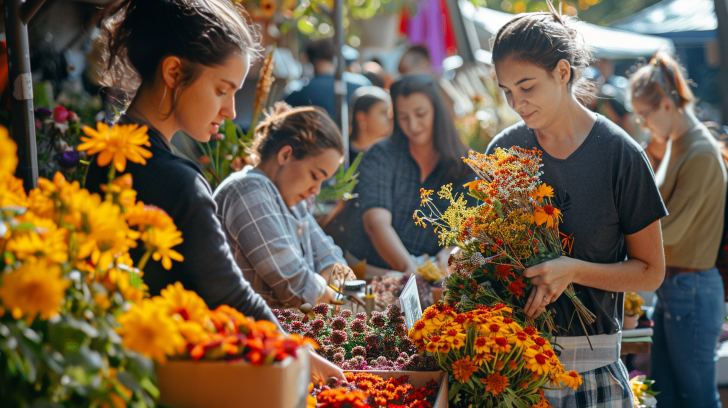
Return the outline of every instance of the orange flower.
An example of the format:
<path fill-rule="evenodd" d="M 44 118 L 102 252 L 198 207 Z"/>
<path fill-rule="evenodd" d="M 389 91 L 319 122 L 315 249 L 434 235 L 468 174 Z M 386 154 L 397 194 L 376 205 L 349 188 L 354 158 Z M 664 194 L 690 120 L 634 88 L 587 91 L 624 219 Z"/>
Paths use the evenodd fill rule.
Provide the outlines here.
<path fill-rule="evenodd" d="M 470 356 L 466 356 L 466 357 L 456 361 L 451 365 L 453 376 L 454 374 L 455 379 L 463 383 L 467 382 L 472 374 L 478 370 L 478 366 L 473 364 Z"/>
<path fill-rule="evenodd" d="M 515 295 L 518 299 L 525 294 L 523 290 L 526 286 L 526 284 L 522 283 L 523 279 L 524 278 L 520 276 L 514 281 L 510 282 L 509 286 L 508 284 L 507 290 L 512 294 Z"/>
<path fill-rule="evenodd" d="M 508 377 L 503 377 L 500 373 L 496 372 L 491 374 L 485 379 L 479 379 L 485 386 L 486 392 L 489 392 L 496 396 L 502 392 L 505 392 L 506 386 L 510 385 L 509 384 Z"/>
<path fill-rule="evenodd" d="M 534 220 L 538 226 L 542 225 L 545 223 L 547 227 L 552 228 L 558 227 L 559 222 L 561 222 L 562 214 L 560 210 L 550 205 L 546 205 L 542 207 L 535 205 L 534 214 Z"/>
<path fill-rule="evenodd" d="M 583 379 L 577 372 L 572 370 L 559 378 L 566 387 L 571 387 L 575 390 L 583 383 Z"/>
<path fill-rule="evenodd" d="M 553 188 L 545 184 L 541 184 L 532 191 L 530 195 L 533 199 L 540 202 L 544 198 L 551 198 L 554 196 L 554 192 Z"/>
<path fill-rule="evenodd" d="M 148 128 L 137 124 L 119 125 L 109 128 L 106 124 L 99 122 L 96 130 L 85 125 L 82 129 L 87 136 L 81 136 L 82 143 L 76 148 L 80 151 L 87 150 L 89 155 L 99 154 L 97 158 L 97 163 L 101 168 L 112 162 L 117 171 L 121 172 L 125 170 L 127 160 L 137 163 L 146 164 L 146 159 L 151 158 L 153 154 L 141 146 L 151 146 L 147 132 Z"/>
<path fill-rule="evenodd" d="M 507 281 L 509 275 L 514 277 L 515 279 L 515 275 L 512 271 L 512 268 L 508 265 L 498 265 L 494 274 L 494 276 L 499 279 L 505 281 Z"/>

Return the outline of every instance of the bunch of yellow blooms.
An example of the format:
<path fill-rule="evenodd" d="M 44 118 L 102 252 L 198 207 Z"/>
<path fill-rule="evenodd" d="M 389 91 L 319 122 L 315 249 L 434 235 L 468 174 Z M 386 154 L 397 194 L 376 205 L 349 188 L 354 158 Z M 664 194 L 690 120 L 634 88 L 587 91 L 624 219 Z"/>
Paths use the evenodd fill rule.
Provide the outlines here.
<path fill-rule="evenodd" d="M 160 260 L 165 268 L 171 268 L 171 260 L 182 261 L 182 256 L 171 248 L 183 241 L 170 216 L 159 209 L 137 201 L 130 174 L 114 178 L 115 171 L 124 171 L 127 161 L 142 163 L 152 154 L 142 146 L 149 146 L 146 126 L 119 125 L 111 128 L 99 122 L 97 131 L 84 126 L 85 137 L 78 149 L 97 155 L 97 164 L 102 166 L 113 163 L 105 198 L 81 188 L 79 181 L 69 182 L 58 172 L 51 181 L 40 177 L 37 187 L 26 194 L 22 181 L 14 176 L 17 163 L 17 147 L 5 128 L 0 127 L 0 251 L 3 255 L 0 265 L 0 356 L 11 354 L 0 361 L 1 368 L 24 378 L 17 390 L 18 398 L 31 402 L 33 398 L 47 398 L 57 403 L 73 398 L 88 398 L 91 405 L 113 404 L 119 407 L 134 399 L 144 399 L 141 390 L 136 397 L 116 379 L 117 374 L 125 371 L 125 351 L 113 331 L 115 314 L 133 302 L 142 302 L 147 295 L 141 277 L 148 258 Z M 87 354 L 101 365 L 89 366 L 83 378 L 77 368 L 58 357 L 70 353 Z M 136 246 L 139 239 L 147 251 L 135 269 L 128 251 Z M 17 347 L 16 329 L 26 334 L 22 341 L 34 343 Z M 61 378 L 71 374 L 75 380 L 61 384 Z M 82 387 L 98 387 L 92 393 Z M 137 372 L 138 381 L 146 375 Z M 115 359 L 107 358 L 115 350 Z M 31 398 L 24 394 L 26 385 Z M 40 356 L 30 355 L 35 349 Z"/>
<path fill-rule="evenodd" d="M 657 406 L 657 401 L 655 397 L 659 392 L 652 390 L 652 385 L 654 384 L 654 380 L 647 380 L 645 375 L 636 376 L 629 381 L 632 391 L 634 404 L 636 408 L 651 408 Z"/>
<path fill-rule="evenodd" d="M 214 310 L 210 310 L 205 303 L 195 292 L 185 290 L 179 281 L 161 291 L 161 295 L 143 301 L 135 305 L 117 318 L 122 327 L 116 330 L 122 337 L 124 346 L 137 351 L 162 363 L 166 362 L 167 357 L 202 359 L 242 358 L 256 365 L 280 361 L 289 356 L 295 356 L 299 347 L 307 343 L 318 349 L 318 345 L 314 340 L 293 334 L 289 336 L 282 334 L 275 323 L 249 319 L 231 307 L 223 305 Z"/>
<path fill-rule="evenodd" d="M 523 327 L 512 318 L 513 309 L 501 303 L 493 306 L 476 306 L 475 310 L 457 314 L 455 309 L 439 301 L 424 311 L 423 315 L 409 332 L 409 337 L 422 353 L 431 353 L 443 370 L 452 374 L 456 381 L 452 387 L 451 396 L 456 396 L 454 402 L 463 401 L 465 405 L 482 406 L 523 406 L 543 408 L 549 406 L 541 391 L 548 384 L 553 387 L 563 386 L 577 388 L 582 382 L 582 378 L 574 371 L 566 372 L 548 341 L 533 327 Z"/>
<path fill-rule="evenodd" d="M 644 299 L 638 294 L 634 292 L 628 292 L 625 294 L 624 305 L 624 311 L 625 315 L 632 316 L 641 316 L 644 312 L 642 311 L 642 307 L 644 304 Z"/>

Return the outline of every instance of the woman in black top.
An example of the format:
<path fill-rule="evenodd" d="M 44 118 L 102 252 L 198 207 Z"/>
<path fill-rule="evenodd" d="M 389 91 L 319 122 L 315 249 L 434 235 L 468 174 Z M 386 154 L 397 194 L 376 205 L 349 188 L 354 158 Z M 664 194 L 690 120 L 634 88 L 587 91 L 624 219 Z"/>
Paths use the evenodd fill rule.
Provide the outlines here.
<path fill-rule="evenodd" d="M 242 85 L 248 72 L 250 63 L 257 55 L 258 49 L 254 36 L 244 19 L 242 9 L 227 0 L 125 0 L 113 9 L 104 24 L 105 39 L 109 45 L 106 78 L 109 85 L 135 95 L 127 111 L 120 119 L 121 123 L 137 123 L 148 126 L 152 157 L 143 165 L 128 163 L 126 173 L 131 173 L 138 200 L 159 207 L 172 217 L 185 242 L 174 248 L 186 258 L 167 271 L 158 262 L 150 261 L 145 269 L 144 279 L 152 294 L 156 294 L 167 285 L 179 281 L 188 289 L 197 292 L 211 308 L 226 304 L 253 318 L 276 322 L 276 318 L 260 296 L 253 291 L 234 261 L 215 214 L 216 209 L 209 184 L 193 162 L 174 155 L 169 143 L 176 131 L 183 131 L 199 142 L 207 142 L 218 129 L 223 120 L 235 118 L 235 93 Z M 92 164 L 88 171 L 86 186 L 91 192 L 101 193 L 100 187 L 107 182 L 108 169 Z M 342 372 L 312 352 L 312 368 L 316 377 L 326 379 L 332 376 L 343 378 Z M 131 254 L 137 262 L 142 253 L 136 252 Z"/>

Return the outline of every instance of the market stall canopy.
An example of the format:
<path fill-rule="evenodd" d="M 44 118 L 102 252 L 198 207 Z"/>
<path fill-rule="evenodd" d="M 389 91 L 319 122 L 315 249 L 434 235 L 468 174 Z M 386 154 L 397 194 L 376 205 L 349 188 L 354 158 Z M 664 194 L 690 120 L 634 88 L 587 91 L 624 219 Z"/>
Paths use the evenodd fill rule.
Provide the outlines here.
<path fill-rule="evenodd" d="M 714 0 L 664 0 L 656 4 L 626 18 L 613 23 L 610 27 L 639 33 L 659 35 L 673 39 L 676 44 L 698 44 L 717 38 L 718 21 L 714 9 Z"/>
<path fill-rule="evenodd" d="M 644 35 L 583 22 L 578 27 L 579 31 L 584 37 L 585 42 L 589 45 L 596 58 L 619 59 L 629 59 L 652 56 L 658 50 L 674 52 L 674 46 L 672 40 L 649 35 Z M 515 17 L 516 15 L 482 7 L 477 8 L 467 0 L 461 0 L 459 4 L 463 17 L 473 22 L 482 48 L 490 50 L 489 41 L 503 25 Z"/>

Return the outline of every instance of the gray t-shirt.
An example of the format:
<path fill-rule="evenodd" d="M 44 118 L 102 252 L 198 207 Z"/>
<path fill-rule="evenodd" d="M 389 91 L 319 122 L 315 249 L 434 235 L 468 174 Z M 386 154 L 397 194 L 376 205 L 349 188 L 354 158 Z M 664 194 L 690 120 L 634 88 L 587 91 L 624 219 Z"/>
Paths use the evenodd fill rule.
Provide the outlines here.
<path fill-rule="evenodd" d="M 554 188 L 553 205 L 563 212 L 563 222 L 559 227 L 568 245 L 564 252 L 574 258 L 595 263 L 614 263 L 624 261 L 627 256 L 624 236 L 638 232 L 668 214 L 654 180 L 653 173 L 643 149 L 623 130 L 599 114 L 595 124 L 580 147 L 566 159 L 556 159 L 543 152 L 542 182 Z M 588 335 L 613 334 L 620 330 L 623 313 L 623 293 L 616 293 L 574 284 L 578 297 L 597 317 L 596 322 L 586 327 Z M 533 130 L 521 122 L 506 129 L 494 138 L 487 150 L 488 155 L 493 153 L 496 147 L 508 148 L 516 146 L 526 149 L 536 148 L 543 151 Z M 583 336 L 584 332 L 570 300 L 563 295 L 547 309 L 552 311 L 559 336 Z"/>

